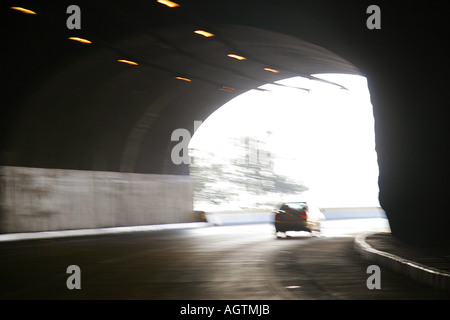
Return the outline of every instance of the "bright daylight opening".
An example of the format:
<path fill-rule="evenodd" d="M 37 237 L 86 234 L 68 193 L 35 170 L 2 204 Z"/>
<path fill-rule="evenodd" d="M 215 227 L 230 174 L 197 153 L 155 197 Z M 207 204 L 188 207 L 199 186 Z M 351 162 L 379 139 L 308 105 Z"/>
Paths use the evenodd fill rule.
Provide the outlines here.
<path fill-rule="evenodd" d="M 328 82 L 296 77 L 276 82 L 283 85 L 266 84 L 255 90 L 251 90 L 229 101 L 204 121 L 192 138 L 189 145 L 191 160 L 191 175 L 196 181 L 194 196 L 194 209 L 211 212 L 228 210 L 273 209 L 277 203 L 307 198 L 321 208 L 360 207 L 379 207 L 378 196 L 378 166 L 375 148 L 374 117 L 366 78 L 362 76 L 342 74 L 318 74 L 314 76 Z M 335 85 L 329 82 L 336 83 L 346 88 Z"/>

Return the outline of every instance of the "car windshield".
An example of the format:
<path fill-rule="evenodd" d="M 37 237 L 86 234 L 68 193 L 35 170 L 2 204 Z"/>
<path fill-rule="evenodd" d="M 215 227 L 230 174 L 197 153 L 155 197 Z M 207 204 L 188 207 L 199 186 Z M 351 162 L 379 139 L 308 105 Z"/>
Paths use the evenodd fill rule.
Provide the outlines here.
<path fill-rule="evenodd" d="M 304 202 L 292 202 L 290 203 L 286 203 L 282 205 L 281 210 L 302 210 L 306 208 L 307 206 L 308 205 Z"/>

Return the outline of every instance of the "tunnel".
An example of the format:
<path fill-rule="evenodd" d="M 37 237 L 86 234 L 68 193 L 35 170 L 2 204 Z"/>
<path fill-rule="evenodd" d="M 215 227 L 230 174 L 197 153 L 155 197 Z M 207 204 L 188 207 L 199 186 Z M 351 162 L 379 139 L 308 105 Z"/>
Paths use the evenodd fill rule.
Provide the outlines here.
<path fill-rule="evenodd" d="M 366 23 L 371 14 L 367 9 L 373 3 L 366 1 L 180 1 L 173 8 L 155 1 L 128 2 L 124 1 L 77 1 L 80 28 L 72 28 L 68 22 L 76 18 L 68 9 L 70 2 L 20 3 L 37 14 L 22 13 L 2 3 L 4 42 L 2 53 L 3 77 L 0 155 L 0 166 L 118 173 L 189 176 L 189 164 L 174 165 L 169 154 L 178 141 L 171 141 L 171 133 L 178 128 L 194 131 L 194 121 L 203 120 L 229 100 L 251 89 L 289 77 L 302 76 L 318 81 L 311 74 L 324 73 L 342 73 L 363 75 L 367 78 L 375 117 L 376 148 L 379 168 L 379 200 L 388 217 L 393 235 L 406 242 L 425 244 L 449 244 L 448 230 L 450 226 L 447 204 L 449 198 L 447 109 L 448 105 L 448 50 L 445 44 L 449 31 L 445 5 L 438 3 L 407 3 L 406 8 L 385 1 L 379 2 L 381 28 L 369 29 Z M 90 43 L 75 41 L 69 37 L 87 39 Z M 208 31 L 212 36 L 201 35 L 197 30 Z M 8 208 L 2 205 L 1 214 L 5 215 Z"/>

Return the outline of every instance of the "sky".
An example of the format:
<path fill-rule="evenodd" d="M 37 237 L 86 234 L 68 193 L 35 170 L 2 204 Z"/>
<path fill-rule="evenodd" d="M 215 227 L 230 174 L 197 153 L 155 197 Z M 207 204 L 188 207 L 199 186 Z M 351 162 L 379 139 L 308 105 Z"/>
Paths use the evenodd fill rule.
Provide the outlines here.
<path fill-rule="evenodd" d="M 306 194 L 322 207 L 379 206 L 378 197 L 378 168 L 375 142 L 373 110 L 365 77 L 356 75 L 332 74 L 317 74 L 316 77 L 337 83 L 349 89 L 345 90 L 338 86 L 323 82 L 296 77 L 278 81 L 282 86 L 267 84 L 260 87 L 268 91 L 251 90 L 229 101 L 205 120 L 192 137 L 189 147 L 217 153 L 216 161 L 223 161 L 235 153 L 234 147 L 228 141 L 229 136 L 253 136 L 267 139 L 267 148 L 276 155 L 275 172 L 297 179 L 311 189 Z M 292 87 L 308 88 L 310 92 Z M 273 132 L 268 138 L 267 131 Z"/>

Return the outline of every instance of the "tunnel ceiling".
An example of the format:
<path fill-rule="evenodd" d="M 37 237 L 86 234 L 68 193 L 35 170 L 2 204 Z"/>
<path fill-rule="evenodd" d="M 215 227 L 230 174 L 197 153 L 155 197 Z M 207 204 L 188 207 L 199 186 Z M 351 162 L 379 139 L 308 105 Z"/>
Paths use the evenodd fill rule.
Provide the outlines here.
<path fill-rule="evenodd" d="M 193 129 L 193 120 L 204 120 L 213 111 L 238 94 L 270 82 L 299 75 L 308 77 L 321 72 L 360 73 L 355 66 L 330 51 L 294 36 L 253 26 L 234 23 L 242 22 L 235 15 L 241 16 L 240 7 L 194 1 L 179 2 L 180 8 L 169 8 L 155 1 L 121 2 L 78 2 L 81 12 L 81 30 L 69 30 L 66 25 L 68 1 L 56 4 L 50 2 L 22 4 L 38 14 L 29 15 L 6 8 L 7 45 L 9 49 L 6 53 L 8 81 L 5 129 L 8 130 L 2 145 L 2 161 L 6 164 L 43 167 L 186 174 L 186 167 L 173 167 L 168 158 L 171 146 L 170 135 L 175 128 Z M 213 33 L 214 37 L 206 37 L 196 34 L 194 30 L 204 30 Z M 74 36 L 90 40 L 90 45 L 67 39 Z M 228 57 L 229 53 L 245 57 L 242 61 Z M 260 5 L 248 2 L 250 13 Z M 134 61 L 137 65 L 121 63 L 119 59 Z M 223 8 L 230 13 L 224 16 L 220 14 Z"/>
<path fill-rule="evenodd" d="M 266 83 L 298 75 L 305 76 L 323 72 L 360 73 L 360 67 L 378 56 L 380 49 L 392 45 L 392 36 L 369 33 L 365 25 L 367 3 L 351 1 L 337 4 L 333 2 L 269 1 L 178 1 L 179 7 L 171 8 L 154 1 L 79 1 L 81 29 L 69 30 L 66 24 L 70 2 L 24 1 L 19 5 L 35 11 L 37 15 L 30 15 L 10 9 L 8 5 L 3 5 L 6 50 L 3 67 L 7 80 L 2 120 L 1 160 L 3 164 L 41 167 L 186 174 L 187 167 L 172 165 L 169 158 L 171 146 L 170 135 L 175 128 L 193 129 L 193 120 L 204 120 L 213 111 L 238 94 Z M 90 40 L 92 44 L 80 43 L 67 39 L 74 36 Z M 210 38 L 195 34 L 194 30 L 205 30 L 215 35 Z M 227 54 L 235 54 L 247 58 L 242 61 L 231 58 Z M 139 65 L 120 64 L 119 59 L 133 61 Z M 274 74 L 264 67 L 279 71 Z"/>

